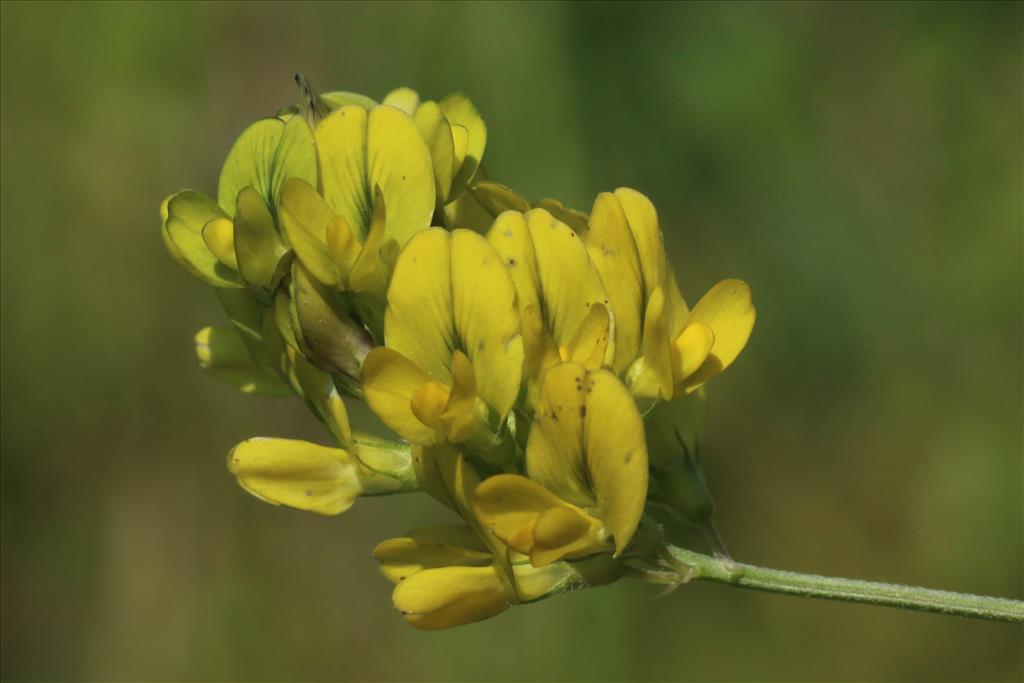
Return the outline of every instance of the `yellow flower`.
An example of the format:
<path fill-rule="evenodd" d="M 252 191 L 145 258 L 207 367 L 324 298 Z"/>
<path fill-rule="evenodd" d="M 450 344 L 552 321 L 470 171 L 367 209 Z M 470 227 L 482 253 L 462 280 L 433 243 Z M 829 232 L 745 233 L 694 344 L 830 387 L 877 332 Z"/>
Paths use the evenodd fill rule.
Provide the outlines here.
<path fill-rule="evenodd" d="M 243 489 L 264 501 L 329 515 L 338 514 L 348 509 L 360 495 L 381 495 L 418 489 L 418 485 L 410 453 L 407 447 L 352 432 L 346 407 L 330 376 L 316 369 L 278 339 L 270 345 L 279 349 L 281 366 L 295 393 L 304 398 L 315 415 L 322 420 L 341 448 L 328 447 L 297 440 L 259 437 L 248 439 L 237 445 L 228 455 L 228 467 Z M 273 335 L 273 328 L 268 328 L 268 336 Z"/>
<path fill-rule="evenodd" d="M 480 449 L 490 448 L 518 396 L 523 358 L 523 346 L 513 284 L 497 253 L 481 235 L 465 230 L 446 231 L 434 228 L 416 235 L 399 255 L 390 284 L 385 319 L 385 348 L 376 348 L 366 357 L 362 371 L 363 392 L 370 407 L 390 427 L 412 443 L 466 442 Z"/>
<path fill-rule="evenodd" d="M 440 207 L 446 207 L 457 199 L 476 174 L 480 166 L 487 140 L 487 127 L 469 98 L 460 93 L 452 93 L 439 101 L 421 101 L 418 93 L 408 88 L 398 88 L 384 98 L 383 103 L 401 109 L 414 119 L 416 126 L 429 149 L 434 172 L 436 196 Z"/>
<path fill-rule="evenodd" d="M 615 371 L 626 375 L 629 386 L 637 397 L 668 400 L 675 396 L 694 391 L 733 362 L 748 340 L 756 317 L 749 287 L 739 280 L 725 280 L 717 284 L 689 311 L 668 265 L 656 211 L 650 200 L 635 190 L 621 188 L 612 193 L 602 193 L 595 202 L 584 238 L 593 261 L 607 289 L 616 328 Z"/>
<path fill-rule="evenodd" d="M 489 236 L 498 245 L 496 225 L 507 220 L 504 211 L 526 212 L 541 209 L 582 237 L 593 266 L 565 267 L 574 283 L 590 282 L 589 270 L 596 269 L 607 295 L 613 332 L 608 349 L 613 353 L 608 365 L 624 378 L 637 398 L 668 400 L 694 391 L 733 362 L 748 341 L 756 315 L 747 284 L 738 280 L 724 280 L 715 285 L 690 312 L 681 294 L 668 264 L 655 208 L 647 197 L 626 187 L 598 195 L 590 214 L 569 208 L 550 198 L 532 204 L 511 189 L 495 182 L 481 181 L 470 187 L 474 199 L 496 220 Z M 531 377 L 530 362 L 539 354 L 531 354 L 529 314 L 524 314 L 524 336 L 527 342 L 527 378 Z M 517 290 L 524 296 L 518 279 Z M 587 300 L 586 285 L 582 299 Z"/>
<path fill-rule="evenodd" d="M 525 361 L 523 374 L 527 381 L 527 403 L 531 408 L 536 405 L 540 379 L 545 370 L 561 361 L 573 360 L 590 369 L 597 369 L 611 360 L 614 346 L 605 289 L 583 243 L 575 231 L 543 209 L 535 209 L 522 213 L 510 210 L 500 214 L 488 233 L 488 238 L 507 267 L 515 286 L 523 330 Z"/>
<path fill-rule="evenodd" d="M 526 477 L 508 473 L 486 479 L 475 491 L 474 511 L 484 525 L 512 549 L 529 556 L 534 566 L 540 567 L 562 558 L 576 558 L 602 552 L 622 553 L 632 538 L 642 514 L 648 486 L 648 461 L 642 420 L 628 389 L 608 370 L 588 370 L 583 365 L 569 362 L 557 365 L 545 372 L 540 399 L 526 449 Z"/>
<path fill-rule="evenodd" d="M 404 537 L 386 540 L 376 547 L 373 554 L 379 562 L 382 574 L 395 585 L 392 602 L 409 624 L 421 629 L 436 630 L 479 621 L 499 614 L 511 606 L 536 601 L 567 590 L 604 584 L 618 579 L 625 570 L 621 564 L 607 556 L 580 562 L 559 562 L 537 569 L 524 557 L 513 554 L 480 523 L 471 504 L 472 493 L 480 484 L 479 477 L 465 456 L 448 445 L 428 447 L 413 447 L 417 476 L 423 489 L 451 508 L 465 520 L 465 525 L 421 528 L 411 531 Z"/>

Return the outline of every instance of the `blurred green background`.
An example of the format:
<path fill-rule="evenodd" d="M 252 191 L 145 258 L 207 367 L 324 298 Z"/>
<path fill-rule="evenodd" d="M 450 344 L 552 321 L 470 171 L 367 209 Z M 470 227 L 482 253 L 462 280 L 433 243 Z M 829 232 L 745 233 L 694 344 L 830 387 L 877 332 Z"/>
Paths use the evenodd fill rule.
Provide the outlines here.
<path fill-rule="evenodd" d="M 232 141 L 248 122 L 297 99 L 291 75 L 301 69 L 321 90 L 350 89 L 378 97 L 404 83 L 435 99 L 454 89 L 469 92 L 489 123 L 488 171 L 530 197 L 553 196 L 585 209 L 599 191 L 628 184 L 655 201 L 683 290 L 692 302 L 720 277 L 741 276 L 753 285 L 759 318 L 750 347 L 713 387 L 706 465 L 726 539 L 737 559 L 764 565 L 1021 598 L 1023 529 L 1022 192 L 1022 3 L 574 4 L 45 4 L 4 2 L 2 10 L 2 663 L 3 679 L 359 680 L 1020 680 L 1024 674 L 1021 627 L 689 585 L 658 601 L 651 586 L 623 583 L 509 611 L 497 619 L 448 632 L 420 633 L 404 625 L 369 554 L 375 542 L 445 514 L 423 497 L 367 500 L 337 519 L 269 507 L 240 491 L 222 463 L 228 447 L 250 435 L 325 438 L 298 402 L 245 397 L 201 372 L 193 358 L 191 334 L 223 318 L 211 291 L 172 263 L 159 239 L 157 208 L 162 197 L 184 186 L 215 193 L 218 168 Z"/>

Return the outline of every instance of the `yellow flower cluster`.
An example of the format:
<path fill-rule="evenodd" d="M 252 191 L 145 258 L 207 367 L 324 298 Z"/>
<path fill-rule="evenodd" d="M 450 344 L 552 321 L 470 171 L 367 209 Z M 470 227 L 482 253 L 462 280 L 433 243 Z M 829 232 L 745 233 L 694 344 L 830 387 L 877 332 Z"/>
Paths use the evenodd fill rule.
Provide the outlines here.
<path fill-rule="evenodd" d="M 446 628 L 494 616 L 509 607 L 580 587 L 608 583 L 630 573 L 631 563 L 657 552 L 657 534 L 640 533 L 649 503 L 661 502 L 687 515 L 692 496 L 681 495 L 692 457 L 648 449 L 653 414 L 668 413 L 736 359 L 751 334 L 755 313 L 746 283 L 725 279 L 689 310 L 668 265 L 655 207 L 638 191 L 624 188 L 598 195 L 589 214 L 548 199 L 533 203 L 487 177 L 481 164 L 488 130 L 471 101 L 461 93 L 427 102 L 406 87 L 389 93 L 381 103 L 345 91 L 318 95 L 300 78 L 302 103 L 249 126 L 235 142 L 222 168 L 216 201 L 190 189 L 176 194 L 162 204 L 162 234 L 169 252 L 191 273 L 215 287 L 232 325 L 201 329 L 195 340 L 201 366 L 249 393 L 300 396 L 334 436 L 332 447 L 287 439 L 251 438 L 232 449 L 227 464 L 245 490 L 266 501 L 325 514 L 341 514 L 360 496 L 422 490 L 458 514 L 459 525 L 422 527 L 379 544 L 374 552 L 384 575 L 396 584 L 392 601 L 411 625 L 426 629 Z M 341 395 L 363 400 L 400 441 L 353 433 Z"/>

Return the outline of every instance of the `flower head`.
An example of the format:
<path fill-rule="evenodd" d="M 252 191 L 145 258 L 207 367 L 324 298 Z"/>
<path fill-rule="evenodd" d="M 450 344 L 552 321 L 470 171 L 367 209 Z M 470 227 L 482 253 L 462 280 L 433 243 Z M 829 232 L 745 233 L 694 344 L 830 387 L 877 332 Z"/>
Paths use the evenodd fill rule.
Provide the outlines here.
<path fill-rule="evenodd" d="M 404 535 L 381 542 L 373 552 L 385 577 L 395 584 L 393 603 L 409 624 L 422 629 L 447 628 L 495 616 L 510 607 L 627 576 L 658 576 L 665 537 L 649 506 L 661 504 L 712 530 L 710 498 L 696 461 L 706 382 L 734 362 L 750 336 L 755 316 L 748 286 L 739 280 L 720 281 L 690 310 L 668 263 L 657 213 L 648 197 L 626 187 L 600 194 L 587 214 L 546 198 L 533 203 L 488 177 L 481 164 L 488 130 L 472 102 L 461 93 L 430 102 L 406 87 L 393 90 L 380 103 L 350 92 L 317 93 L 299 76 L 301 102 L 246 128 L 227 154 L 215 200 L 190 189 L 176 193 L 161 205 L 161 234 L 170 253 L 188 272 L 214 287 L 231 324 L 204 328 L 194 338 L 201 367 L 247 393 L 299 397 L 326 429 L 325 443 L 262 437 L 247 438 L 228 453 L 228 468 L 243 489 L 263 501 L 328 515 L 343 513 L 362 496 L 423 491 L 459 516 L 457 525 L 418 524 Z M 398 439 L 388 440 L 353 431 L 343 395 L 364 401 Z"/>

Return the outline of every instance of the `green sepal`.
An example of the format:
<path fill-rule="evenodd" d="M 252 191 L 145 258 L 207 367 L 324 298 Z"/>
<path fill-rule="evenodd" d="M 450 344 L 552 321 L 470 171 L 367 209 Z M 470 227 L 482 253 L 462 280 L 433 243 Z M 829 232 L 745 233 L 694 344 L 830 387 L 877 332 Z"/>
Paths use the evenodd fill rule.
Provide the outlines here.
<path fill-rule="evenodd" d="M 293 262 L 291 288 L 291 300 L 297 342 L 312 363 L 321 369 L 332 374 L 337 373 L 358 379 L 363 360 L 373 345 L 372 340 L 360 324 L 353 320 L 337 296 L 322 284 L 297 259 Z"/>
<path fill-rule="evenodd" d="M 266 306 L 254 298 L 252 290 L 217 288 L 217 295 L 231 322 L 251 356 L 259 367 L 266 373 L 277 377 L 283 381 L 284 377 L 279 356 L 267 344 L 263 330 L 263 319 Z"/>

